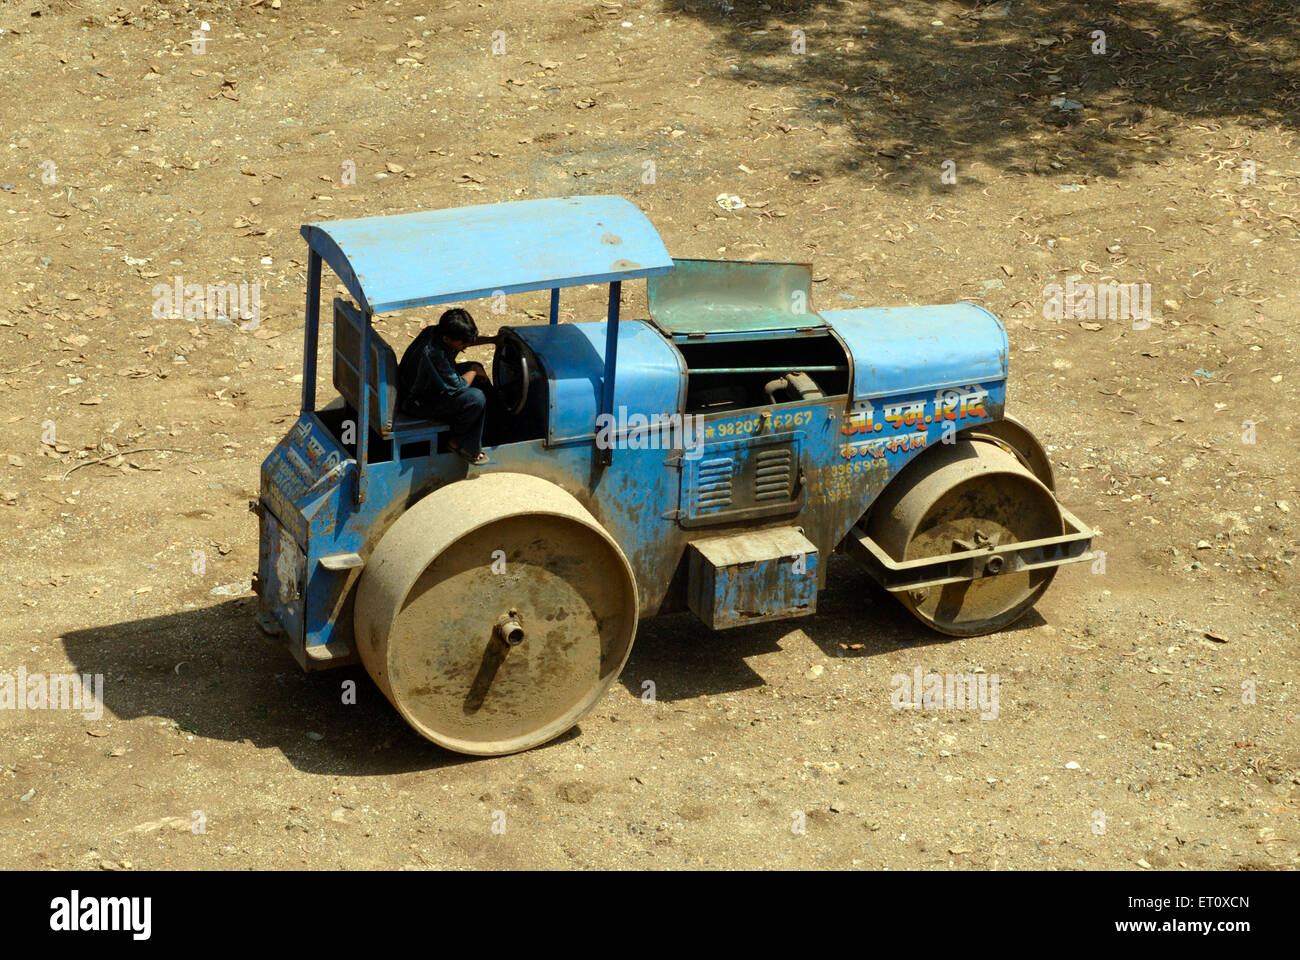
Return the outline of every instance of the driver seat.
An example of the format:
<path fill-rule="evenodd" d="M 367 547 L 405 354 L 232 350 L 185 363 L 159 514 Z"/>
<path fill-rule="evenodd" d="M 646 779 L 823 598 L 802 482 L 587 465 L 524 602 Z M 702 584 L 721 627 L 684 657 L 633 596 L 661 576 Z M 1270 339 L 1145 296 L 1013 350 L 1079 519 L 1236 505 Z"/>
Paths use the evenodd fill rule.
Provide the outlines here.
<path fill-rule="evenodd" d="M 398 409 L 398 362 L 394 351 L 378 332 L 372 329 L 369 340 L 370 350 L 366 391 L 370 404 L 369 425 L 381 438 L 402 442 L 430 437 L 448 429 L 447 423 L 407 416 Z M 354 409 L 359 411 L 361 395 L 359 366 L 360 346 L 363 320 L 359 311 L 348 301 L 336 297 L 334 304 L 333 382 L 340 395 Z"/>

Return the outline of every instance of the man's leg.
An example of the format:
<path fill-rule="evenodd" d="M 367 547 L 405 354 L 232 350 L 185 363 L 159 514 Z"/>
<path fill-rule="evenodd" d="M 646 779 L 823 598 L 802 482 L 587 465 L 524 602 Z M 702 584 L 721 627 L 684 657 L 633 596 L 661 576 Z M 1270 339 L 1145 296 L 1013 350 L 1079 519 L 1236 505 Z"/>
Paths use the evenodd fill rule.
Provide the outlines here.
<path fill-rule="evenodd" d="M 481 441 L 486 400 L 482 392 L 471 385 L 459 395 L 441 400 L 437 406 L 438 418 L 449 422 L 451 438 L 468 457 L 475 458 L 481 451 Z"/>
<path fill-rule="evenodd" d="M 480 390 L 484 395 L 486 402 L 482 440 L 483 445 L 493 447 L 501 442 L 501 431 L 505 421 L 505 415 L 495 387 L 486 375 L 481 365 L 476 362 L 456 363 L 457 372 L 463 376 L 469 369 L 476 369 L 477 373 L 472 384 L 472 388 Z"/>

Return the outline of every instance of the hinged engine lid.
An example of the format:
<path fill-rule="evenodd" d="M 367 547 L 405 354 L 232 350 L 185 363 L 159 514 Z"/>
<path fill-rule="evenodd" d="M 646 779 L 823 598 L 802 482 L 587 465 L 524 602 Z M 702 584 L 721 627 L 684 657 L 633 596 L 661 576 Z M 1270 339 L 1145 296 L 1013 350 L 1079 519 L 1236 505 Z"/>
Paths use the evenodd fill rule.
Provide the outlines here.
<path fill-rule="evenodd" d="M 724 337 L 729 334 L 757 335 L 825 331 L 825 322 L 811 307 L 811 265 L 781 262 L 673 259 L 673 272 L 647 278 L 649 310 L 655 327 L 674 339 Z"/>

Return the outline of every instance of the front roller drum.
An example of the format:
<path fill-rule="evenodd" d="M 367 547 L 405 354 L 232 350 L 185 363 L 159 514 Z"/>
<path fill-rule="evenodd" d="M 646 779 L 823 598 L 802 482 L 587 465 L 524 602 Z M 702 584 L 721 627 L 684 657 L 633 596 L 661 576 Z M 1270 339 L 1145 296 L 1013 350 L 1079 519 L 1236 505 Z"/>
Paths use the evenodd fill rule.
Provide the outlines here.
<path fill-rule="evenodd" d="M 624 667 L 635 636 L 638 606 L 634 575 L 621 549 L 577 499 L 548 481 L 522 474 L 494 473 L 444 486 L 417 503 L 393 524 L 371 555 L 358 586 L 355 608 L 356 645 L 367 671 L 403 717 L 426 738 L 452 751 L 479 755 L 507 754 L 535 747 L 569 730 L 598 700 Z"/>
<path fill-rule="evenodd" d="M 912 463 L 887 487 L 867 517 L 867 532 L 884 551 L 897 561 L 914 561 L 953 554 L 986 551 L 990 554 L 968 578 L 933 586 L 896 591 L 894 595 L 923 623 L 940 632 L 957 636 L 973 636 L 1002 630 L 1028 611 L 1048 587 L 1058 567 L 1047 566 L 1003 572 L 1006 559 L 995 548 L 1062 537 L 1064 529 L 1063 515 L 1051 491 L 1006 448 L 989 440 L 967 439 L 937 448 Z"/>

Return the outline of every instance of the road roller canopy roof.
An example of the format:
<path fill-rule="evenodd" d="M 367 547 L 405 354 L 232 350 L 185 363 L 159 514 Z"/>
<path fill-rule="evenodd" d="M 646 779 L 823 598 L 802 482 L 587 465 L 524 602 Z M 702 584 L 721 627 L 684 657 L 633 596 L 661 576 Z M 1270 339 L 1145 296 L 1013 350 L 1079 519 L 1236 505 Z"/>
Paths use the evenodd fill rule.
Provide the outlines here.
<path fill-rule="evenodd" d="M 669 273 L 674 265 L 650 220 L 632 203 L 614 195 L 517 201 L 396 215 L 305 224 L 300 231 L 312 250 L 334 270 L 366 314 L 543 289 L 627 280 Z"/>

